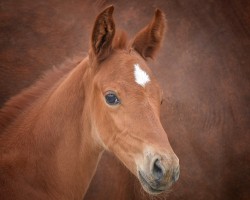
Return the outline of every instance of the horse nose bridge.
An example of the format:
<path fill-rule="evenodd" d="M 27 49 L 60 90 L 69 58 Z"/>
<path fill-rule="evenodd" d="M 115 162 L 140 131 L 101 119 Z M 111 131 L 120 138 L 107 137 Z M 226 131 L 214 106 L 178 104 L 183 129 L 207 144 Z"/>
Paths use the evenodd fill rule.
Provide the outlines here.
<path fill-rule="evenodd" d="M 138 119 L 142 122 L 140 122 L 140 126 L 138 126 L 138 127 L 142 133 L 143 131 L 145 135 L 146 134 L 150 135 L 154 138 L 158 140 L 159 137 L 162 141 L 163 138 L 167 139 L 167 134 L 164 129 L 160 120 L 159 116 L 154 112 L 150 110 L 148 111 L 143 113 L 144 116 L 141 118 Z"/>
<path fill-rule="evenodd" d="M 147 100 L 143 102 L 140 108 L 140 112 L 138 114 L 140 115 L 144 122 L 153 127 L 159 126 L 161 124 L 160 121 L 159 113 L 155 106 Z"/>
<path fill-rule="evenodd" d="M 145 133 L 149 139 L 150 146 L 154 149 L 154 152 L 166 152 L 164 151 L 170 152 L 168 151 L 172 152 L 173 151 L 171 146 L 169 142 L 167 134 L 161 125 L 160 123 L 159 126 L 154 127 L 150 127 L 147 131 L 147 133 Z"/>

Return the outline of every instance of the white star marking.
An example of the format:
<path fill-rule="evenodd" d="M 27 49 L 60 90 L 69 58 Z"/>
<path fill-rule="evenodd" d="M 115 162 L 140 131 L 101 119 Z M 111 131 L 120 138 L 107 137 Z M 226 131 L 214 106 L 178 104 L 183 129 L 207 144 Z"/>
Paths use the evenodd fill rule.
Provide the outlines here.
<path fill-rule="evenodd" d="M 143 87 L 145 87 L 145 86 L 149 81 L 150 83 L 150 79 L 149 76 L 146 72 L 142 70 L 139 64 L 134 64 L 134 70 L 135 82 Z"/>

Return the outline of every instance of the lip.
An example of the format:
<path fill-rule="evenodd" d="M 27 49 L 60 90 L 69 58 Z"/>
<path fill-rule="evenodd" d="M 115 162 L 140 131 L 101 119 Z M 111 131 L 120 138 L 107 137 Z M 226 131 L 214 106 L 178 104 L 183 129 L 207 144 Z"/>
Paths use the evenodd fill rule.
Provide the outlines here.
<path fill-rule="evenodd" d="M 145 177 L 142 172 L 138 171 L 139 177 L 139 179 L 142 185 L 146 191 L 152 194 L 159 194 L 165 191 L 165 189 L 159 189 L 154 187 L 149 183 Z"/>

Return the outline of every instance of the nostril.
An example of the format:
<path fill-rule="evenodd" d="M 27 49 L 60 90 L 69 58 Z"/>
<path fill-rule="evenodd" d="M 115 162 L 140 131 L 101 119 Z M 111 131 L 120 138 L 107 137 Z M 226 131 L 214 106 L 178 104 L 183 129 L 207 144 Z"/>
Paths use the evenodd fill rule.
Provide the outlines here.
<path fill-rule="evenodd" d="M 165 172 L 164 168 L 161 163 L 159 159 L 156 159 L 153 165 L 153 167 L 152 172 L 156 179 L 157 178 L 159 180 L 163 178 L 164 174 L 164 170 Z"/>

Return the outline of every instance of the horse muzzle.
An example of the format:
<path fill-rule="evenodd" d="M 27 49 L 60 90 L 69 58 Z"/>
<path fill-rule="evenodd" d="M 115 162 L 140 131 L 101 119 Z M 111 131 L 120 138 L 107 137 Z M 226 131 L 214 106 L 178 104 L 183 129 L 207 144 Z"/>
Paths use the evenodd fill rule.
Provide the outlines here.
<path fill-rule="evenodd" d="M 167 159 L 162 156 L 157 155 L 151 158 L 149 156 L 146 163 L 144 164 L 149 164 L 149 166 L 143 166 L 144 170 L 140 169 L 138 171 L 138 176 L 139 180 L 143 187 L 145 191 L 151 194 L 156 194 L 154 195 L 161 193 L 165 191 L 174 183 L 178 180 L 180 172 L 179 163 L 179 162 L 178 158 L 174 155 L 172 159 Z"/>

